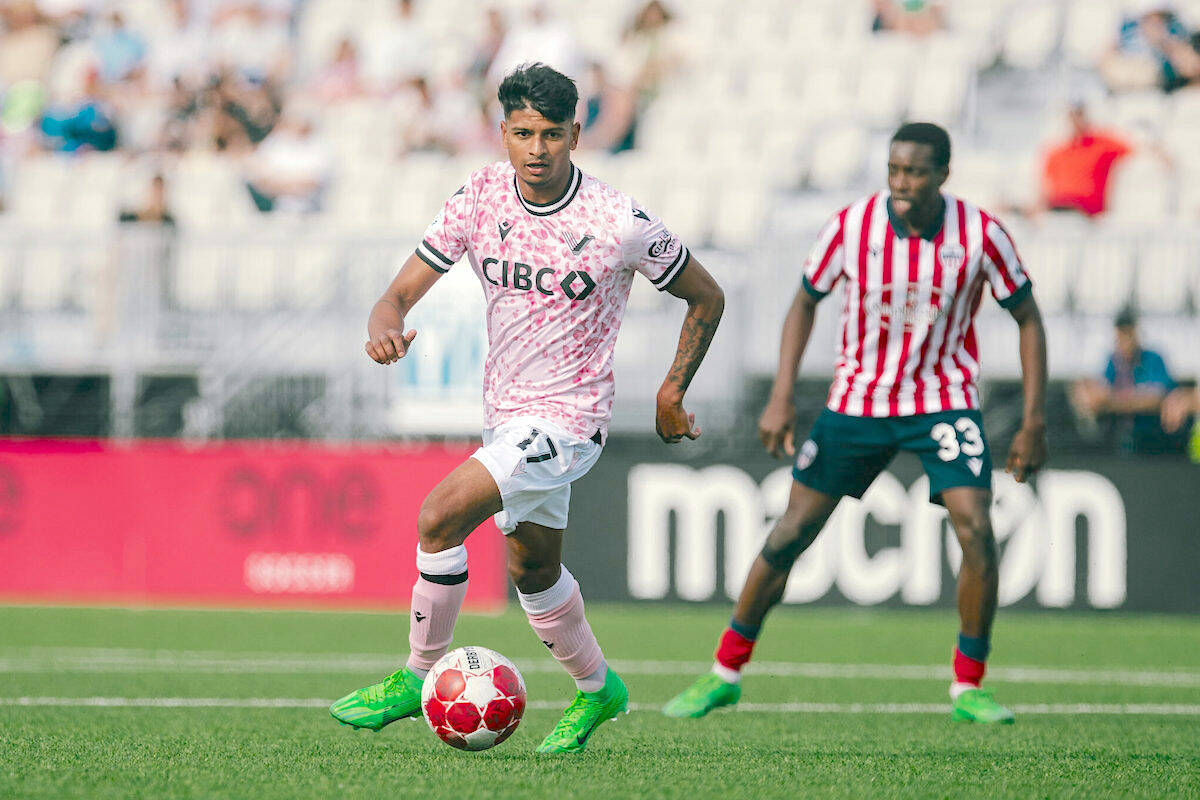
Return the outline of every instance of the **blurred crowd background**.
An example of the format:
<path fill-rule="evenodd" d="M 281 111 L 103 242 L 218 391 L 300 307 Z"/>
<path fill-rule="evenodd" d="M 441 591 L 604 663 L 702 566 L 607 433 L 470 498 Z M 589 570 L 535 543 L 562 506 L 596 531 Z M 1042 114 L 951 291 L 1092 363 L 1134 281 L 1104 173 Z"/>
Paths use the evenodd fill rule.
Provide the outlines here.
<path fill-rule="evenodd" d="M 581 166 L 654 208 L 718 274 L 732 299 L 726 324 L 693 394 L 718 432 L 741 433 L 774 366 L 780 320 L 814 233 L 837 206 L 884 185 L 887 138 L 901 120 L 931 120 L 950 128 L 955 145 L 949 189 L 999 214 L 1013 231 L 1048 319 L 1058 424 L 1065 447 L 1184 453 L 1200 396 L 1200 234 L 1200 0 L 707 0 L 593 3 L 461 0 L 0 0 L 0 430 L 6 433 L 135 436 L 346 438 L 475 434 L 479 425 L 478 372 L 484 350 L 479 293 L 466 269 L 453 270 L 423 306 L 423 356 L 385 374 L 360 357 L 365 312 L 443 201 L 474 168 L 501 157 L 495 87 L 518 62 L 542 60 L 574 77 L 580 86 Z M 618 357 L 617 429 L 642 430 L 670 349 L 656 361 L 637 342 L 674 340 L 680 312 L 645 287 L 638 287 Z M 983 356 L 996 432 L 1019 417 L 1018 365 L 1014 326 L 990 306 L 983 311 Z M 833 355 L 834 310 L 825 308 L 805 366 L 810 405 L 820 406 Z"/>

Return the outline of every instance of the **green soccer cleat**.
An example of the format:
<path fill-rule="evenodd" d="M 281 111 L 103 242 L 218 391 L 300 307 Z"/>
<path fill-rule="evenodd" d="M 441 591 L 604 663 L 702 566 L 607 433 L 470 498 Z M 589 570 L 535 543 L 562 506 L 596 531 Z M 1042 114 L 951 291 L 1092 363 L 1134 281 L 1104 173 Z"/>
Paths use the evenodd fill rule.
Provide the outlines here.
<path fill-rule="evenodd" d="M 378 732 L 385 726 L 399 719 L 416 716 L 421 713 L 421 696 L 423 681 L 406 666 L 382 681 L 354 692 L 334 702 L 329 709 L 332 716 L 340 723 L 357 728 L 363 728 Z"/>
<path fill-rule="evenodd" d="M 680 718 L 701 718 L 717 707 L 734 705 L 739 701 L 741 693 L 740 684 L 726 682 L 714 673 L 708 673 L 698 679 L 689 687 L 666 704 L 662 710 L 666 716 Z"/>
<path fill-rule="evenodd" d="M 539 753 L 576 753 L 584 750 L 591 735 L 600 724 L 610 719 L 615 719 L 622 711 L 627 713 L 628 699 L 628 690 L 616 672 L 610 668 L 603 688 L 596 692 L 586 693 L 579 690 L 574 699 L 565 711 L 563 717 L 551 732 L 535 750 Z"/>
<path fill-rule="evenodd" d="M 965 691 L 955 699 L 953 705 L 952 718 L 956 721 L 968 722 L 1010 724 L 1014 723 L 1014 715 L 1010 710 L 996 702 L 988 691 L 978 688 Z"/>

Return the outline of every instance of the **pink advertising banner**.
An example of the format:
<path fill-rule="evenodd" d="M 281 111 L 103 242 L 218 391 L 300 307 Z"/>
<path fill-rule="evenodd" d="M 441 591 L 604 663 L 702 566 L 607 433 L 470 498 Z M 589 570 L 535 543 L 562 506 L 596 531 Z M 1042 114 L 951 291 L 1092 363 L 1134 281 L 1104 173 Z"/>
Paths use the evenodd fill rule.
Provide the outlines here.
<path fill-rule="evenodd" d="M 421 501 L 437 482 L 468 456 L 471 449 L 407 445 L 334 447 L 304 443 L 244 443 L 197 446 L 155 441 L 116 444 L 100 441 L 0 440 L 0 599 L 15 601 L 378 608 L 407 607 L 415 578 L 416 520 Z M 490 520 L 467 542 L 470 554 L 468 606 L 478 609 L 499 608 L 506 600 L 503 539 Z"/>

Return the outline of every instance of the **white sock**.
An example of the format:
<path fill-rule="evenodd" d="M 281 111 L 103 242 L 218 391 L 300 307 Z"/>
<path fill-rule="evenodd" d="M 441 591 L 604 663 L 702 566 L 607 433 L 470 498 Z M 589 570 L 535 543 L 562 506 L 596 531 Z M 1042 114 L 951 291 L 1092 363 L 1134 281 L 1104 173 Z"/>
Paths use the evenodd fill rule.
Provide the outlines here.
<path fill-rule="evenodd" d="M 980 688 L 980 687 L 970 683 L 954 682 L 950 685 L 949 693 L 952 700 L 957 700 L 959 696 L 960 696 L 967 691 Z"/>
<path fill-rule="evenodd" d="M 715 674 L 727 683 L 736 684 L 740 682 L 741 676 L 740 671 L 734 670 L 724 666 L 715 661 L 711 671 Z"/>
<path fill-rule="evenodd" d="M 413 667 L 410 663 L 407 668 L 415 675 L 423 681 L 429 674 L 429 670 L 424 669 L 417 667 Z"/>
<path fill-rule="evenodd" d="M 578 689 L 586 693 L 590 693 L 598 691 L 604 687 L 607 678 L 608 668 L 606 662 L 602 662 L 598 669 L 584 678 L 578 679 L 575 682 Z"/>

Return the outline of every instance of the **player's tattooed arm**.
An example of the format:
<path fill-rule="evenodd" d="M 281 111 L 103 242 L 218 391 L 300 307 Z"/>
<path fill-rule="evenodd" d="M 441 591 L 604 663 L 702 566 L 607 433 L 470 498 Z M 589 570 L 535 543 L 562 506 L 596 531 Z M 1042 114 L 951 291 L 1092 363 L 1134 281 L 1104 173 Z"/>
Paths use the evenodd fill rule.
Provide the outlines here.
<path fill-rule="evenodd" d="M 668 443 L 679 442 L 683 437 L 694 439 L 700 435 L 700 429 L 694 426 L 694 415 L 687 413 L 683 406 L 683 397 L 706 354 L 720 321 L 724 308 L 724 294 L 710 274 L 693 258 L 667 290 L 674 295 L 688 302 L 689 308 L 683 324 L 674 361 L 658 393 L 656 427 L 659 436 Z"/>

